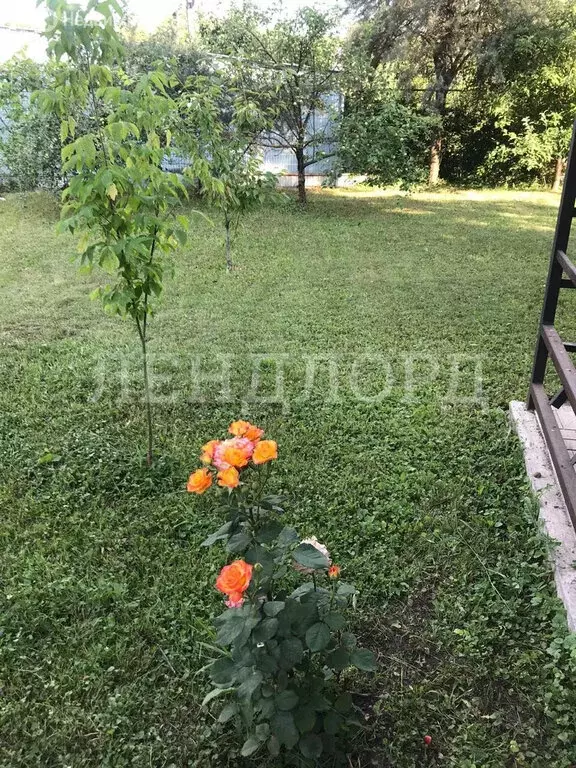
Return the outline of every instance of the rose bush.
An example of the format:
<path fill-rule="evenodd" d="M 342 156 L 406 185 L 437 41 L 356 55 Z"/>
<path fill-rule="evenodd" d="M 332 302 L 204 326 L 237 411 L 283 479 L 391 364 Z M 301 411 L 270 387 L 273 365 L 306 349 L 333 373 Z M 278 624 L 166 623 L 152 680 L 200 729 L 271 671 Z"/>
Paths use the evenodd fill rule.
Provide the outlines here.
<path fill-rule="evenodd" d="M 221 497 L 220 508 L 228 519 L 202 543 L 206 547 L 222 542 L 234 561 L 222 568 L 214 586 L 225 595 L 227 609 L 216 619 L 217 643 L 227 650 L 224 655 L 211 663 L 209 673 L 214 686 L 204 699 L 204 705 L 219 697 L 227 699 L 217 718 L 221 724 L 235 719 L 246 736 L 240 753 L 247 757 L 264 748 L 273 756 L 284 754 L 289 764 L 314 765 L 324 757 L 337 762 L 346 760 L 345 739 L 350 730 L 361 723 L 350 692 L 346 690 L 346 669 L 374 671 L 377 665 L 373 652 L 357 645 L 356 637 L 347 628 L 347 610 L 355 603 L 356 588 L 341 580 L 341 566 L 332 563 L 327 548 L 314 537 L 302 539 L 294 528 L 282 523 L 283 498 L 264 494 L 272 462 L 279 456 L 276 442 L 263 439 L 263 430 L 243 420 L 230 424 L 231 439 L 209 441 L 202 448 L 200 459 L 204 466 L 190 474 L 187 491 L 201 495 L 216 481 Z"/>

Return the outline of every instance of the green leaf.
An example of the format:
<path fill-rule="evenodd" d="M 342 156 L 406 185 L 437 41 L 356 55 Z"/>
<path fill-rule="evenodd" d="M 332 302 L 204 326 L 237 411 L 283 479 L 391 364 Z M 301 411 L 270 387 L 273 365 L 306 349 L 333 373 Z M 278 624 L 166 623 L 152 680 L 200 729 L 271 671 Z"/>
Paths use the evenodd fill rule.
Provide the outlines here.
<path fill-rule="evenodd" d="M 327 699 L 318 692 L 314 692 L 311 697 L 309 702 L 309 706 L 313 708 L 317 712 L 324 712 L 330 710 L 330 704 Z"/>
<path fill-rule="evenodd" d="M 346 648 L 348 651 L 352 651 L 356 646 L 357 642 L 356 637 L 353 633 L 349 632 L 343 632 L 341 636 L 341 642 L 342 646 Z"/>
<path fill-rule="evenodd" d="M 268 522 L 263 526 L 261 527 L 256 536 L 256 540 L 260 543 L 265 544 L 270 544 L 276 540 L 283 529 L 282 525 L 276 521 L 273 520 Z"/>
<path fill-rule="evenodd" d="M 305 733 L 313 730 L 316 722 L 316 712 L 311 706 L 306 705 L 298 708 L 294 714 L 295 723 L 300 733 Z"/>
<path fill-rule="evenodd" d="M 353 585 L 343 582 L 339 582 L 337 590 L 337 595 L 340 597 L 346 597 L 351 596 L 357 593 L 356 589 Z"/>
<path fill-rule="evenodd" d="M 267 698 L 268 699 L 263 699 L 259 702 L 260 716 L 268 720 L 272 718 L 276 711 L 273 699 Z"/>
<path fill-rule="evenodd" d="M 233 682 L 234 675 L 236 670 L 234 663 L 231 659 L 224 657 L 216 660 L 209 666 L 209 674 L 212 681 L 217 685 L 228 685 Z"/>
<path fill-rule="evenodd" d="M 300 598 L 310 592 L 314 591 L 315 587 L 314 582 L 310 581 L 305 583 L 301 585 L 292 592 L 289 597 L 296 600 Z"/>
<path fill-rule="evenodd" d="M 57 454 L 53 454 L 51 451 L 46 451 L 37 461 L 38 464 L 55 463 L 59 462 L 61 460 L 61 456 Z"/>
<path fill-rule="evenodd" d="M 303 567 L 315 570 L 324 570 L 328 569 L 330 564 L 328 558 L 314 546 L 308 543 L 301 543 L 294 551 L 293 556 L 295 561 Z"/>
<path fill-rule="evenodd" d="M 280 752 L 280 743 L 278 739 L 275 735 L 271 735 L 267 743 L 268 752 L 272 756 L 278 756 Z"/>
<path fill-rule="evenodd" d="M 306 632 L 305 638 L 307 646 L 311 651 L 316 652 L 323 650 L 330 643 L 331 636 L 329 627 L 324 622 L 315 622 Z"/>
<path fill-rule="evenodd" d="M 204 706 L 214 699 L 222 695 L 233 691 L 233 688 L 215 688 L 208 693 L 204 698 L 202 702 L 202 706 Z"/>
<path fill-rule="evenodd" d="M 353 706 L 353 702 L 352 697 L 350 693 L 346 692 L 339 695 L 334 704 L 336 711 L 342 714 L 346 714 L 351 710 Z"/>
<path fill-rule="evenodd" d="M 225 723 L 237 715 L 239 711 L 238 706 L 235 702 L 230 702 L 224 706 L 217 720 L 221 723 Z"/>
<path fill-rule="evenodd" d="M 273 573 L 276 564 L 272 555 L 266 548 L 261 545 L 256 545 L 245 552 L 244 558 L 247 563 L 254 564 L 259 563 L 264 568 L 262 575 L 264 577 L 269 576 Z"/>
<path fill-rule="evenodd" d="M 277 495 L 268 495 L 261 500 L 259 504 L 261 507 L 270 511 L 283 512 L 284 510 L 282 506 L 283 502 L 285 501 L 285 497 Z M 296 538 L 295 541 L 299 539 Z"/>
<path fill-rule="evenodd" d="M 180 246 L 184 246 L 186 244 L 187 240 L 187 232 L 181 229 L 175 229 L 174 234 L 180 245 Z"/>
<path fill-rule="evenodd" d="M 265 652 L 264 649 L 258 649 L 256 656 L 256 664 L 259 669 L 268 674 L 275 674 L 278 670 L 278 662 L 274 656 Z"/>
<path fill-rule="evenodd" d="M 106 246 L 101 249 L 99 261 L 100 265 L 107 273 L 112 274 L 119 268 L 119 261 L 114 249 L 110 246 Z"/>
<path fill-rule="evenodd" d="M 286 604 L 282 601 L 268 601 L 264 603 L 263 609 L 266 616 L 273 617 L 277 616 L 280 612 L 284 610 Z"/>
<path fill-rule="evenodd" d="M 354 666 L 363 671 L 377 671 L 378 665 L 375 655 L 371 650 L 363 648 L 355 648 L 351 654 L 351 661 Z"/>
<path fill-rule="evenodd" d="M 294 722 L 293 714 L 289 712 L 278 712 L 272 720 L 271 725 L 272 734 L 276 736 L 280 745 L 284 744 L 288 750 L 292 749 L 298 742 L 299 738 L 299 734 Z"/>
<path fill-rule="evenodd" d="M 299 536 L 296 530 L 293 528 L 287 526 L 283 528 L 278 537 L 278 545 L 283 548 L 285 548 L 294 544 L 299 540 Z"/>
<path fill-rule="evenodd" d="M 299 700 L 297 693 L 294 690 L 288 689 L 279 693 L 275 698 L 275 703 L 278 710 L 283 711 L 293 710 L 297 705 Z"/>
<path fill-rule="evenodd" d="M 274 637 L 278 628 L 278 619 L 272 617 L 263 619 L 253 632 L 253 637 L 256 642 L 266 642 Z"/>
<path fill-rule="evenodd" d="M 240 531 L 229 538 L 226 548 L 228 552 L 235 553 L 244 552 L 251 543 L 251 537 L 246 531 Z"/>
<path fill-rule="evenodd" d="M 202 542 L 201 546 L 211 546 L 219 540 L 227 538 L 229 534 L 233 524 L 232 522 L 228 522 L 223 525 L 214 533 L 210 535 Z"/>
<path fill-rule="evenodd" d="M 328 654 L 326 661 L 327 666 L 336 671 L 341 671 L 345 669 L 349 666 L 351 661 L 349 652 L 344 648 L 340 646 Z"/>
<path fill-rule="evenodd" d="M 311 759 L 317 759 L 321 755 L 323 748 L 322 739 L 316 734 L 308 733 L 300 738 L 299 745 L 300 750 L 305 757 Z"/>
<path fill-rule="evenodd" d="M 323 617 L 323 621 L 329 626 L 331 630 L 340 630 L 345 626 L 346 622 L 345 617 L 341 613 L 335 612 L 331 612 Z"/>
<path fill-rule="evenodd" d="M 341 727 L 343 719 L 341 715 L 335 711 L 331 710 L 325 714 L 323 719 L 325 732 L 332 735 L 336 735 L 339 731 Z"/>
<path fill-rule="evenodd" d="M 248 638 L 253 628 L 260 622 L 260 618 L 256 615 L 251 615 L 250 611 L 251 606 L 244 606 L 250 610 L 241 609 L 231 609 L 227 611 L 218 618 L 218 626 L 217 643 L 224 646 L 229 645 L 235 642 L 245 642 Z"/>
<path fill-rule="evenodd" d="M 247 757 L 251 755 L 257 751 L 260 747 L 261 743 L 258 739 L 251 735 L 244 743 L 241 750 L 241 754 L 243 757 Z"/>
<path fill-rule="evenodd" d="M 249 677 L 241 684 L 237 690 L 237 695 L 240 700 L 250 700 L 257 689 L 263 680 L 263 674 L 258 670 L 254 668 Z"/>

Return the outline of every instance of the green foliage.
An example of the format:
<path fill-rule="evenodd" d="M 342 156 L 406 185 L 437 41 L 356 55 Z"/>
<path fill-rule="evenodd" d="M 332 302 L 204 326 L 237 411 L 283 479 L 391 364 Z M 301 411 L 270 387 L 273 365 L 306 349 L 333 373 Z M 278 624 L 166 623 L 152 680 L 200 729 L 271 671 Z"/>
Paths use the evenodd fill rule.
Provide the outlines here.
<path fill-rule="evenodd" d="M 159 26 L 155 31 L 147 35 L 125 23 L 119 30 L 124 40 L 125 50 L 123 67 L 130 76 L 135 78 L 144 72 L 160 69 L 176 76 L 178 81 L 176 88 L 185 83 L 188 77 L 213 74 L 214 67 L 209 58 L 190 39 L 189 35 L 179 27 L 176 20 L 172 18 Z"/>
<path fill-rule="evenodd" d="M 345 115 L 341 123 L 339 134 L 339 154 L 345 171 L 367 175 L 369 183 L 383 186 L 398 182 L 405 186 L 424 181 L 426 172 L 426 155 L 431 142 L 438 130 L 439 122 L 435 117 L 420 114 L 411 108 L 398 102 L 390 101 L 364 109 L 360 108 Z"/>
<path fill-rule="evenodd" d="M 226 233 L 226 262 L 228 271 L 232 268 L 230 233 L 237 229 L 242 215 L 252 208 L 275 196 L 277 179 L 274 174 L 262 171 L 259 151 L 257 143 L 268 123 L 267 116 L 244 91 L 240 93 L 232 91 L 220 82 L 202 77 L 189 78 L 179 101 L 180 111 L 176 142 L 191 161 L 184 174 L 193 182 L 199 182 L 202 193 L 210 205 L 221 213 Z"/>
<path fill-rule="evenodd" d="M 301 541 L 295 529 L 279 522 L 284 513 L 281 497 L 264 494 L 269 475 L 268 468 L 250 464 L 240 471 L 240 485 L 232 490 L 224 490 L 219 509 L 229 520 L 203 543 L 207 547 L 221 540 L 227 551 L 252 566 L 252 577 L 241 606 L 232 606 L 216 619 L 217 643 L 227 649 L 227 656 L 216 659 L 208 669 L 214 687 L 203 700 L 205 704 L 225 694 L 227 702 L 219 717 L 220 722 L 236 719 L 247 735 L 240 754 L 248 756 L 265 747 L 270 755 L 295 751 L 313 766 L 320 756 L 345 759 L 345 735 L 362 722 L 341 675 L 352 667 L 369 673 L 377 670 L 376 657 L 371 650 L 358 647 L 355 635 L 347 630 L 347 615 L 350 604 L 356 601 L 356 589 L 329 572 L 330 561 L 323 548 L 312 539 Z M 313 579 L 299 584 L 294 570 Z"/>
<path fill-rule="evenodd" d="M 162 291 L 166 257 L 186 242 L 187 218 L 175 213 L 187 191 L 177 175 L 162 171 L 161 163 L 171 141 L 169 126 L 176 106 L 166 89 L 173 82 L 163 71 L 144 72 L 136 81 L 124 74 L 117 64 L 124 48 L 114 26 L 115 0 L 91 0 L 84 11 L 62 0 L 48 0 L 47 33 L 50 54 L 58 61 L 63 58 L 75 65 L 56 72 L 54 88 L 36 92 L 37 99 L 47 113 L 60 116 L 60 137 L 62 141 L 62 172 L 70 176 L 63 195 L 61 230 L 81 235 L 78 248 L 80 264 L 87 272 L 97 265 L 113 278 L 109 284 L 96 288 L 92 295 L 101 299 L 106 310 L 135 321 L 142 346 L 149 438 L 147 461 L 152 462 L 152 428 L 147 369 L 147 322 L 153 308 L 153 301 Z M 94 123 L 93 130 L 78 134 L 76 120 L 71 116 L 73 108 L 91 112 Z"/>
<path fill-rule="evenodd" d="M 62 230 L 82 235 L 78 248 L 80 264 L 88 269 L 98 266 L 115 278 L 111 284 L 97 291 L 106 308 L 113 313 L 143 321 L 152 308 L 150 298 L 161 293 L 164 264 L 163 255 L 176 249 L 185 239 L 186 220 L 182 216 L 176 221 L 173 214 L 186 190 L 176 175 L 162 171 L 161 163 L 170 141 L 168 122 L 175 105 L 165 91 L 170 81 L 162 71 L 146 72 L 136 82 L 129 79 L 116 67 L 121 48 L 121 41 L 113 30 L 112 3 L 91 3 L 86 13 L 95 10 L 101 15 L 101 22 L 87 21 L 84 13 L 73 11 L 61 2 L 52 2 L 48 25 L 50 52 L 58 59 L 64 56 L 77 64 L 76 69 L 65 69 L 57 76 L 54 88 L 36 94 L 47 112 L 61 117 L 62 170 L 71 176 L 63 195 Z M 77 135 L 76 121 L 68 115 L 72 102 L 92 111 L 95 121 L 94 131 Z"/>
<path fill-rule="evenodd" d="M 273 124 L 261 139 L 262 145 L 273 149 L 286 149 L 294 153 L 297 164 L 299 199 L 302 204 L 306 202 L 305 175 L 306 168 L 325 157 L 331 157 L 334 153 L 330 146 L 333 138 L 329 128 L 317 126 L 314 118 L 316 110 L 327 111 L 326 95 L 338 90 L 338 64 L 340 43 L 335 33 L 336 19 L 332 14 L 322 13 L 310 7 L 299 9 L 292 17 L 276 19 L 273 24 L 263 15 L 236 9 L 224 20 L 213 20 L 204 26 L 202 33 L 205 44 L 212 49 L 235 57 L 234 82 L 243 90 L 249 82 L 251 93 L 258 94 L 258 104 L 273 115 Z"/>
<path fill-rule="evenodd" d="M 447 179 L 461 183 L 502 184 L 559 183 L 558 171 L 567 154 L 568 140 L 576 108 L 576 82 L 573 61 L 576 49 L 576 16 L 573 8 L 559 0 L 548 4 L 544 10 L 540 4 L 510 15 L 499 35 L 493 38 L 484 58 L 476 70 L 469 71 L 451 105 L 446 122 L 447 143 L 445 169 Z"/>
<path fill-rule="evenodd" d="M 576 107 L 574 71 L 573 63 L 576 37 L 576 15 L 572 4 L 565 0 L 507 1 L 477 3 L 461 0 L 442 2 L 408 0 L 392 3 L 352 0 L 351 4 L 360 14 L 360 22 L 352 31 L 352 41 L 377 71 L 384 65 L 394 68 L 395 76 L 394 89 L 408 104 L 428 110 L 442 117 L 431 158 L 442 159 L 445 179 L 460 183 L 519 183 L 549 181 L 566 150 L 565 134 L 570 128 Z M 553 144 L 560 148 L 561 155 L 552 156 Z M 553 135 L 550 121 L 561 135 Z M 431 163 L 431 182 L 434 175 Z"/>
<path fill-rule="evenodd" d="M 502 180 L 508 183 L 524 183 L 536 180 L 543 184 L 551 183 L 555 162 L 567 157 L 572 131 L 571 126 L 562 126 L 561 115 L 556 113 L 551 115 L 542 114 L 539 120 L 534 122 L 527 118 L 522 119 L 522 131 L 516 132 L 504 129 L 505 141 L 489 153 L 479 171 L 479 175 L 483 175 L 491 181 Z"/>
<path fill-rule="evenodd" d="M 56 189 L 63 184 L 61 168 L 59 130 L 59 121 L 57 116 L 43 112 L 31 97 L 32 92 L 47 87 L 56 70 L 53 64 L 44 65 L 25 58 L 13 58 L 0 66 L 0 166 L 8 184 L 19 190 L 30 190 L 39 188 Z M 80 119 L 75 109 L 76 120 Z"/>

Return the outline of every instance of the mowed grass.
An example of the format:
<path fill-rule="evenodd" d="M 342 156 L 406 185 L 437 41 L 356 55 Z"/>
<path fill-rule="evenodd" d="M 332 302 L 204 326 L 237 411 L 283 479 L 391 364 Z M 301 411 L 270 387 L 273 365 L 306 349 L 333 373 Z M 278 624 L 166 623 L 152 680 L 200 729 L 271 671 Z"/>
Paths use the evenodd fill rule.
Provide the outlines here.
<path fill-rule="evenodd" d="M 198 546 L 218 522 L 213 493 L 193 499 L 183 489 L 203 441 L 223 434 L 230 420 L 243 415 L 262 425 L 281 447 L 272 485 L 290 497 L 288 517 L 303 533 L 319 537 L 361 592 L 353 626 L 382 662 L 378 675 L 348 678 L 367 725 L 354 742 L 350 765 L 404 768 L 437 764 L 457 768 L 568 768 L 576 759 L 576 640 L 566 631 L 516 438 L 509 431 L 506 409 L 510 399 L 525 397 L 558 199 L 553 195 L 494 191 L 401 195 L 362 191 L 314 193 L 305 214 L 290 202 L 250 214 L 237 236 L 234 273 L 225 274 L 222 232 L 191 212 L 191 244 L 178 256 L 150 332 L 154 375 L 157 461 L 151 471 L 144 468 L 144 427 L 136 334 L 130 324 L 108 316 L 87 297 L 99 278 L 79 275 L 71 261 L 75 241 L 55 234 L 57 204 L 44 194 L 10 195 L 0 206 L 0 502 L 2 613 L 0 631 L 0 764 L 4 766 L 196 766 L 259 765 L 234 754 L 235 736 L 199 706 L 207 686 L 202 669 L 215 654 L 211 620 L 222 604 L 212 585 L 225 553 Z M 576 332 L 570 295 L 561 311 L 563 332 Z M 231 372 L 222 389 L 223 365 Z"/>

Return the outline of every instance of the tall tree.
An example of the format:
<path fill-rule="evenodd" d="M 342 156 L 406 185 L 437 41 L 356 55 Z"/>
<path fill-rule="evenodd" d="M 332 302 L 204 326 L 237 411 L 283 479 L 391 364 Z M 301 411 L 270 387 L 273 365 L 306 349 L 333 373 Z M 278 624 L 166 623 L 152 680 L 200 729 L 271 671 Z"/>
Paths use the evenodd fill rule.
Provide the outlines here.
<path fill-rule="evenodd" d="M 545 0 L 532 3 L 522 11 L 521 2 L 509 13 L 500 30 L 486 45 L 481 58 L 459 80 L 458 88 L 451 99 L 445 123 L 445 131 L 447 152 L 445 170 L 447 177 L 459 182 L 480 180 L 484 183 L 549 183 L 559 189 L 573 121 L 576 114 L 576 70 L 573 64 L 576 54 L 576 10 L 571 0 Z"/>
<path fill-rule="evenodd" d="M 524 20 L 524 29 L 517 25 L 511 29 L 505 29 L 496 42 L 496 53 L 491 63 L 497 74 L 496 92 L 498 97 L 494 102 L 493 111 L 501 128 L 510 138 L 510 153 L 519 163 L 520 167 L 533 170 L 541 180 L 551 181 L 553 190 L 559 190 L 573 122 L 576 116 L 576 69 L 573 64 L 576 57 L 576 8 L 571 0 L 550 0 L 540 13 Z"/>
<path fill-rule="evenodd" d="M 390 58 L 403 59 L 412 72 L 424 78 L 423 100 L 430 111 L 443 119 L 446 113 L 448 96 L 459 76 L 486 51 L 488 43 L 503 25 L 508 15 L 508 0 L 351 0 L 351 5 L 359 14 L 364 23 L 363 32 L 369 37 L 369 48 L 374 66 Z M 430 148 L 429 183 L 436 184 L 439 178 L 443 146 L 443 133 L 439 131 Z"/>
<path fill-rule="evenodd" d="M 311 8 L 302 8 L 291 18 L 279 20 L 272 26 L 259 14 L 234 11 L 226 19 L 205 24 L 201 34 L 209 48 L 234 57 L 237 82 L 243 87 L 250 83 L 250 90 L 259 92 L 262 104 L 268 109 L 274 109 L 274 124 L 261 140 L 264 147 L 290 150 L 295 156 L 298 179 L 298 198 L 301 203 L 306 203 L 306 170 L 315 163 L 334 154 L 330 120 L 316 121 L 317 114 L 330 112 L 328 98 L 338 87 L 338 64 L 339 42 L 335 34 L 335 18 Z"/>

